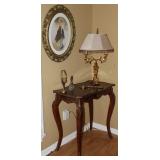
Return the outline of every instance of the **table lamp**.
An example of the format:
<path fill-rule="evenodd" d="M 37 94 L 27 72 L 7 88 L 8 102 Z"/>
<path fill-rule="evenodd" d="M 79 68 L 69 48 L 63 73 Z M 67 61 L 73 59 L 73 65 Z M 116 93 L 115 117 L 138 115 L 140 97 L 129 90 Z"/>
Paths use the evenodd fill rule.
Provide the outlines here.
<path fill-rule="evenodd" d="M 93 83 L 94 85 L 98 85 L 99 78 L 98 77 L 98 69 L 99 71 L 98 61 L 102 63 L 105 62 L 106 62 L 108 54 L 109 53 L 114 51 L 114 48 L 113 48 L 109 39 L 107 35 L 108 34 L 99 34 L 99 32 L 97 28 L 97 33 L 91 33 L 87 35 L 80 48 L 79 52 L 84 54 L 85 56 L 84 60 L 85 60 L 86 63 L 90 63 L 91 65 L 93 62 L 93 79 L 92 77 Z M 93 54 L 99 55 L 99 57 L 97 58 L 94 57 Z M 103 54 L 103 55 L 100 54 L 104 53 Z M 92 53 L 92 57 L 91 55 Z"/>

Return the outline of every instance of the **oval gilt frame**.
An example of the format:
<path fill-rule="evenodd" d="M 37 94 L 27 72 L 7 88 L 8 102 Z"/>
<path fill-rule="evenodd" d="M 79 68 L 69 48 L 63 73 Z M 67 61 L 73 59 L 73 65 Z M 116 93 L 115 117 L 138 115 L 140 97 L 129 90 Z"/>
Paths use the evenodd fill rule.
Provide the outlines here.
<path fill-rule="evenodd" d="M 61 62 L 65 60 L 70 54 L 73 48 L 75 40 L 76 32 L 74 19 L 69 9 L 67 8 L 63 5 L 56 5 L 50 9 L 47 14 L 44 20 L 42 28 L 42 38 L 43 46 L 45 50 L 46 53 L 50 59 L 56 62 Z M 53 17 L 54 19 L 56 15 L 60 13 L 62 14 L 67 18 L 67 22 L 69 22 L 70 30 L 69 36 L 70 35 L 69 39 L 70 38 L 67 44 L 68 44 L 65 48 L 63 53 L 61 54 L 57 54 L 58 52 L 58 50 L 56 54 L 56 50 L 53 50 L 53 46 L 51 46 L 49 39 L 50 34 L 49 30 Z"/>

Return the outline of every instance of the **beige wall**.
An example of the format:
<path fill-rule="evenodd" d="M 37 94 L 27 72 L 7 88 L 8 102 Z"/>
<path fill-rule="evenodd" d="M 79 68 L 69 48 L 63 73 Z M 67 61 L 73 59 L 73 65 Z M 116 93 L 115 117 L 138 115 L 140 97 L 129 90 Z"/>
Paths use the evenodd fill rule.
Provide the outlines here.
<path fill-rule="evenodd" d="M 60 70 L 62 69 L 66 69 L 68 76 L 74 75 L 74 82 L 77 82 L 86 80 L 91 78 L 90 71 L 90 65 L 88 64 L 84 64 L 83 57 L 84 56 L 79 53 L 79 48 L 81 44 L 87 33 L 91 31 L 91 24 L 92 18 L 91 13 L 91 5 L 65 5 L 71 12 L 74 18 L 76 27 L 76 38 L 75 42 L 74 47 L 70 56 L 64 61 L 60 63 L 57 63 L 49 59 L 42 46 L 42 87 L 44 114 L 44 127 L 46 135 L 42 143 L 42 149 L 46 148 L 47 147 L 57 141 L 58 133 L 57 128 L 55 122 L 53 118 L 51 106 L 55 95 L 52 92 L 53 89 L 61 88 L 60 79 Z M 76 130 L 76 122 L 74 116 L 71 115 L 70 119 L 62 122 L 63 127 L 64 131 L 64 136 Z M 66 108 L 75 112 L 75 108 L 74 104 L 67 104 L 63 102 L 60 105 L 60 113 L 62 117 L 62 111 L 65 107 Z M 44 18 L 48 11 L 53 5 L 42 5 L 41 7 L 42 21 L 43 23 Z M 88 117 L 87 115 L 88 111 L 86 111 L 86 122 Z M 85 106 L 86 110 L 89 108 Z"/>
<path fill-rule="evenodd" d="M 99 70 L 99 76 L 100 80 L 108 82 L 115 83 L 117 87 L 114 87 L 114 91 L 116 95 L 116 102 L 114 111 L 112 116 L 111 123 L 111 127 L 119 129 L 118 128 L 118 85 L 118 36 L 118 5 L 114 4 L 113 5 L 109 4 L 110 5 L 92 5 L 92 32 L 96 32 L 96 28 L 98 27 L 100 33 L 107 33 L 110 40 L 114 48 L 114 52 L 109 54 L 107 62 L 99 65 L 100 69 Z M 106 116 L 107 112 L 106 103 L 108 106 L 109 101 L 109 97 L 103 97 L 97 101 L 95 101 L 95 105 L 94 110 L 95 110 L 94 115 L 94 121 L 103 124 L 105 124 Z"/>
<path fill-rule="evenodd" d="M 55 122 L 53 118 L 51 105 L 55 95 L 52 92 L 53 89 L 61 88 L 60 79 L 60 70 L 65 68 L 69 76 L 74 75 L 74 82 L 78 82 L 87 80 L 91 78 L 91 66 L 88 64 L 84 64 L 83 57 L 78 51 L 83 40 L 87 34 L 92 31 L 95 32 L 97 25 L 99 28 L 101 33 L 108 33 L 109 39 L 110 37 L 111 42 L 115 49 L 115 52 L 108 57 L 108 61 L 104 64 L 100 64 L 100 69 L 99 74 L 100 80 L 108 81 L 109 82 L 113 82 L 117 84 L 117 70 L 118 52 L 117 46 L 118 48 L 117 39 L 117 9 L 118 9 L 116 5 L 65 5 L 71 12 L 74 18 L 76 27 L 76 38 L 74 47 L 70 56 L 64 61 L 60 63 L 55 62 L 50 60 L 46 54 L 42 45 L 42 87 L 44 115 L 44 126 L 46 135 L 43 140 L 42 145 L 42 149 L 46 148 L 50 145 L 57 141 L 58 135 L 58 131 Z M 100 123 L 105 124 L 106 114 L 107 113 L 106 106 L 108 103 L 106 98 L 102 96 L 102 98 L 95 102 L 94 121 Z M 64 136 L 76 130 L 76 122 L 74 116 L 71 115 L 70 119 L 62 122 L 63 127 L 64 131 Z M 67 104 L 63 102 L 60 105 L 60 114 L 62 118 L 62 112 L 64 108 L 66 108 L 75 112 L 75 108 L 74 104 Z M 111 127 L 116 128 L 118 127 L 117 120 L 117 102 L 116 105 L 111 122 Z M 48 11 L 53 5 L 42 5 L 41 7 L 42 23 L 44 18 Z M 85 107 L 86 113 L 86 122 L 88 122 L 88 107 Z M 117 97 L 117 87 L 115 87 L 115 92 Z"/>

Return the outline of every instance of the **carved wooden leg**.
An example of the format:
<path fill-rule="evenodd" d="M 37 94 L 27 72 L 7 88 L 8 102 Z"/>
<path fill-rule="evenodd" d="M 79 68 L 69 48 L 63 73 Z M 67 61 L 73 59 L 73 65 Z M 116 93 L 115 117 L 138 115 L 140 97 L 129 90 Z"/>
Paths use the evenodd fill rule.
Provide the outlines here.
<path fill-rule="evenodd" d="M 84 131 L 85 121 L 85 109 L 84 111 L 83 109 L 83 113 L 82 124 L 82 131 Z M 84 109 L 84 107 L 82 108 Z"/>
<path fill-rule="evenodd" d="M 89 103 L 89 107 L 90 121 L 90 130 L 92 130 L 93 120 L 93 100 L 90 100 Z"/>
<path fill-rule="evenodd" d="M 52 109 L 54 117 L 54 119 L 55 119 L 59 134 L 59 137 L 56 149 L 54 150 L 58 151 L 60 147 L 62 140 L 63 134 L 63 130 L 60 116 L 59 111 L 59 105 L 61 101 L 61 98 L 56 94 L 55 100 L 54 101 L 52 105 Z"/>
<path fill-rule="evenodd" d="M 109 137 L 112 138 L 112 135 L 110 129 L 110 122 L 113 111 L 115 104 L 115 96 L 113 90 L 113 88 L 109 94 L 110 102 L 107 116 L 107 128 Z"/>
<path fill-rule="evenodd" d="M 80 156 L 81 154 L 82 140 L 83 132 L 82 127 L 83 129 L 83 120 L 84 108 L 84 104 L 79 100 L 77 104 L 76 103 L 77 107 L 76 105 L 77 120 L 76 118 L 77 124 L 77 155 Z"/>

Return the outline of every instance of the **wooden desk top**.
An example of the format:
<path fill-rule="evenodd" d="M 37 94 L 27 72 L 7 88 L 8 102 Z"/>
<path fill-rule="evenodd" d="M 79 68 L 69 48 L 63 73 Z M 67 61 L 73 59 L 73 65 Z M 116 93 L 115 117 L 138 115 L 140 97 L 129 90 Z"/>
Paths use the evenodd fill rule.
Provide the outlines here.
<path fill-rule="evenodd" d="M 97 86 L 93 86 L 92 82 L 94 81 L 89 80 L 91 81 L 81 82 L 83 83 L 74 84 L 75 87 L 73 91 L 69 91 L 68 87 L 66 87 L 66 93 L 62 93 L 62 89 L 57 90 L 53 90 L 53 93 L 60 94 L 58 95 L 64 96 L 70 98 L 86 98 L 91 96 L 95 96 L 97 94 L 102 94 L 102 93 L 107 91 L 108 90 L 112 89 L 113 85 L 114 86 L 116 85 L 114 84 L 103 82 L 99 82 L 99 85 Z M 85 89 L 83 88 L 84 86 L 85 88 Z"/>

